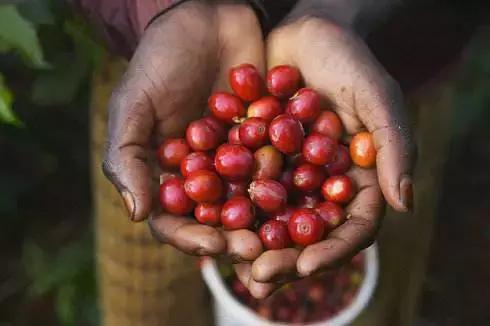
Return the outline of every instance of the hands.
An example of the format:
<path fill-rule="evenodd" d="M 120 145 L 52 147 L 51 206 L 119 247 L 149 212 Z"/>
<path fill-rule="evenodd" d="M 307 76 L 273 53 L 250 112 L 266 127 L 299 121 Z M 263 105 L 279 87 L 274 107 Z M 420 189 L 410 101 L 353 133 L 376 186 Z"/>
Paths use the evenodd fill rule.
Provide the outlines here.
<path fill-rule="evenodd" d="M 411 167 L 413 149 L 401 93 L 396 83 L 377 62 L 361 38 L 348 26 L 323 17 L 303 16 L 277 28 L 270 34 L 267 43 L 267 61 L 269 68 L 281 64 L 289 64 L 299 68 L 306 84 L 319 92 L 339 115 L 349 136 L 366 129 L 373 134 L 378 153 L 376 170 L 354 168 L 348 173 L 361 189 L 346 209 L 352 218 L 330 234 L 326 240 L 308 247 L 301 252 L 293 248 L 263 252 L 260 240 L 253 232 L 246 230 L 223 232 L 184 217 L 163 214 L 152 206 L 160 171 L 151 154 L 157 144 L 164 138 L 183 134 L 188 123 L 202 115 L 208 95 L 215 89 L 228 89 L 227 74 L 230 67 L 243 63 L 252 63 L 263 72 L 265 68 L 264 46 L 259 25 L 253 11 L 245 5 L 220 3 L 207 4 L 191 0 L 154 21 L 145 34 L 118 89 L 114 93 L 110 103 L 109 139 L 104 164 L 105 173 L 121 193 L 126 203 L 132 220 L 140 221 L 151 215 L 149 225 L 156 238 L 189 254 L 206 255 L 227 254 L 244 263 L 236 265 L 237 275 L 255 297 L 266 297 L 284 281 L 305 276 L 340 263 L 371 243 L 380 225 L 384 206 L 383 195 L 391 206 L 399 211 L 409 211 L 411 204 Z"/>
<path fill-rule="evenodd" d="M 412 194 L 411 170 L 414 150 L 401 92 L 397 84 L 376 60 L 362 39 L 348 26 L 324 17 L 316 17 L 305 15 L 292 20 L 272 31 L 267 40 L 267 63 L 269 68 L 283 63 L 298 67 L 307 86 L 314 88 L 328 101 L 328 107 L 336 111 L 346 128 L 347 138 L 360 131 L 367 130 L 372 133 L 377 151 L 377 169 L 352 168 L 348 174 L 356 183 L 360 190 L 352 201 L 346 208 L 346 212 L 351 216 L 349 220 L 329 234 L 326 240 L 307 247 L 301 252 L 293 248 L 265 252 L 250 265 L 244 264 L 237 266 L 236 271 L 241 281 L 250 288 L 252 295 L 260 297 L 267 296 L 284 281 L 306 276 L 341 263 L 372 243 L 381 222 L 384 209 L 384 198 L 396 211 L 405 212 L 411 210 Z"/>
<path fill-rule="evenodd" d="M 230 67 L 246 62 L 254 64 L 262 72 L 265 68 L 264 49 L 261 30 L 254 12 L 247 5 L 216 2 L 209 4 L 198 1 L 190 1 L 172 10 L 153 22 L 144 35 L 121 83 L 114 92 L 109 105 L 109 136 L 103 167 L 106 175 L 121 193 L 128 209 L 131 220 L 140 221 L 150 216 L 150 228 L 158 240 L 172 245 L 189 254 L 206 255 L 228 254 L 240 260 L 254 260 L 262 251 L 260 240 L 253 232 L 246 230 L 222 233 L 213 227 L 199 224 L 189 218 L 164 214 L 153 206 L 153 197 L 157 190 L 161 172 L 153 154 L 158 143 L 165 138 L 183 134 L 188 123 L 202 116 L 209 95 L 213 89 L 228 89 L 228 72 Z"/>

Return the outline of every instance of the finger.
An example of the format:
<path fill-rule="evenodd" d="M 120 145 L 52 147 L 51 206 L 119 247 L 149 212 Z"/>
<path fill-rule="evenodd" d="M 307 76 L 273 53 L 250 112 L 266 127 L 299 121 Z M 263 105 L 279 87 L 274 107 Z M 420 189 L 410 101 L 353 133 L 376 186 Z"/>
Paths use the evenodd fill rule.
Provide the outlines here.
<path fill-rule="evenodd" d="M 380 225 L 384 206 L 384 199 L 377 183 L 376 171 L 357 168 L 353 168 L 348 174 L 356 183 L 358 187 L 358 192 L 353 200 L 346 208 L 348 220 L 329 234 L 326 239 L 320 242 L 309 246 L 305 248 L 299 257 L 297 263 L 297 269 L 300 276 L 307 276 L 317 271 L 334 267 L 348 260 L 358 252 L 371 244 Z"/>
<path fill-rule="evenodd" d="M 397 83 L 387 76 L 383 76 L 377 83 L 368 82 L 365 87 L 366 91 L 360 94 L 358 100 L 359 105 L 356 109 L 362 122 L 373 136 L 374 143 L 377 151 L 376 161 L 378 174 L 378 179 L 385 198 L 392 207 L 398 211 L 405 212 L 411 210 L 413 200 L 412 196 L 412 168 L 414 161 L 415 146 L 411 136 L 408 119 L 404 105 L 402 93 Z"/>
<path fill-rule="evenodd" d="M 117 90 L 113 92 L 109 105 L 108 139 L 103 162 L 103 170 L 108 179 L 113 183 L 122 196 L 131 220 L 138 221 L 145 219 L 149 214 L 152 206 L 151 181 L 151 172 L 147 163 L 149 159 L 148 150 L 148 145 L 152 129 L 154 124 L 152 107 L 141 93 L 136 92 L 124 82 Z"/>
<path fill-rule="evenodd" d="M 227 246 L 227 250 L 226 254 L 231 257 L 234 262 L 240 262 L 253 261 L 262 253 L 263 249 L 262 244 L 256 233 L 249 230 L 241 229 L 243 230 L 224 231 L 224 237 L 226 240 Z"/>
<path fill-rule="evenodd" d="M 199 224 L 195 221 L 189 218 L 164 214 L 152 215 L 149 220 L 149 226 L 152 233 L 156 239 L 165 244 L 169 244 L 186 253 L 193 255 L 198 255 L 213 256 L 221 254 L 226 251 L 226 241 L 220 232 L 215 228 L 210 226 Z"/>
<path fill-rule="evenodd" d="M 248 63 L 254 65 L 264 76 L 265 68 L 265 61 L 264 46 L 259 22 L 254 11 L 248 6 L 233 4 L 221 4 L 217 9 L 217 15 L 220 23 L 219 28 L 219 36 L 222 43 L 220 54 L 220 65 L 217 80 L 213 89 L 225 90 L 230 91 L 229 80 L 229 72 L 231 68 L 237 65 Z M 240 10 L 240 16 L 242 19 L 240 24 L 236 23 L 235 15 L 231 16 L 227 13 L 231 10 L 235 11 Z M 239 42 L 236 41 L 239 37 Z"/>
<path fill-rule="evenodd" d="M 274 250 L 270 250 L 263 253 L 252 263 L 252 276 L 255 281 L 260 282 L 281 282 L 292 279 L 297 276 L 296 264 L 300 251 L 294 248 L 285 248 L 287 249 Z"/>
<path fill-rule="evenodd" d="M 259 299 L 263 299 L 269 296 L 274 291 L 280 286 L 273 283 L 263 283 L 257 282 L 251 278 L 251 265 L 247 263 L 238 264 L 234 265 L 235 272 L 238 278 L 248 289 L 250 293 L 254 298 Z"/>

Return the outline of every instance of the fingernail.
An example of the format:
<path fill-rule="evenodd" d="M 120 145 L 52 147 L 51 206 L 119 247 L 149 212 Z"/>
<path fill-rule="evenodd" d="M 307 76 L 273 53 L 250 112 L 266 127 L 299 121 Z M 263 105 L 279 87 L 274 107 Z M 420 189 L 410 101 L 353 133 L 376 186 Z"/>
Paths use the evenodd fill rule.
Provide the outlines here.
<path fill-rule="evenodd" d="M 121 192 L 121 195 L 125 206 L 128 212 L 129 218 L 132 222 L 134 220 L 135 206 L 133 197 L 129 191 L 128 191 L 125 190 Z"/>
<path fill-rule="evenodd" d="M 413 209 L 413 191 L 412 180 L 410 176 L 403 176 L 400 183 L 400 201 L 407 211 L 411 212 Z"/>

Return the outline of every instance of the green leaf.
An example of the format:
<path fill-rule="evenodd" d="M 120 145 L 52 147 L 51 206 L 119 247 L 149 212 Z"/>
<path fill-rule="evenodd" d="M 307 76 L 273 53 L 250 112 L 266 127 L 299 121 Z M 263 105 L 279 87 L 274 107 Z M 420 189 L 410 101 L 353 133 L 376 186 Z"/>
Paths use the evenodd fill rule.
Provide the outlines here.
<path fill-rule="evenodd" d="M 43 106 L 60 106 L 69 104 L 76 96 L 80 87 L 85 80 L 88 73 L 88 65 L 85 59 L 76 54 L 66 53 L 58 53 L 52 61 L 54 66 L 53 69 L 44 71 L 39 74 L 33 83 L 31 96 L 34 103 Z"/>
<path fill-rule="evenodd" d="M 19 14 L 15 6 L 11 5 L 0 5 L 0 49 L 4 50 L 12 50 L 19 53 L 26 63 L 36 68 L 47 68 L 49 65 L 44 61 L 42 49 L 35 29 L 33 25 Z"/>
<path fill-rule="evenodd" d="M 65 325 L 67 326 L 76 324 L 75 315 L 76 307 L 75 303 L 76 299 L 76 286 L 68 284 L 59 289 L 56 296 L 55 306 L 58 318 L 61 325 Z"/>
<path fill-rule="evenodd" d="M 1 122 L 17 126 L 22 126 L 21 122 L 16 116 L 12 110 L 13 97 L 10 91 L 5 84 L 3 80 L 3 77 L 0 73 L 0 122 Z"/>
<path fill-rule="evenodd" d="M 50 7 L 52 2 L 49 0 L 25 0 L 18 4 L 17 7 L 20 13 L 20 14 L 31 22 L 35 24 L 42 24 L 51 25 L 55 23 L 55 18 L 53 13 Z"/>

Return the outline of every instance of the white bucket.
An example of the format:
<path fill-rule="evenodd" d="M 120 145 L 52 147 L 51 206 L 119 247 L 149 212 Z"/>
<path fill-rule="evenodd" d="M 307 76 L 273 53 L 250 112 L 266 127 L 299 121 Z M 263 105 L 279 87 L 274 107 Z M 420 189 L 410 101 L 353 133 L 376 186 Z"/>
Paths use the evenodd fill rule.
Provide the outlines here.
<path fill-rule="evenodd" d="M 205 259 L 202 263 L 201 267 L 202 275 L 214 298 L 214 307 L 215 325 L 220 326 L 271 326 L 288 325 L 284 323 L 272 322 L 263 318 L 237 300 L 227 288 L 221 276 L 214 260 L 210 259 Z M 352 302 L 330 319 L 324 321 L 306 324 L 312 326 L 335 326 L 346 325 L 354 321 L 357 317 L 366 307 L 374 293 L 377 284 L 378 272 L 378 251 L 376 245 L 374 244 L 365 250 L 364 269 L 364 277 L 358 292 Z"/>

